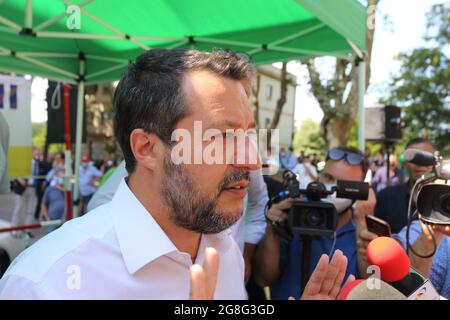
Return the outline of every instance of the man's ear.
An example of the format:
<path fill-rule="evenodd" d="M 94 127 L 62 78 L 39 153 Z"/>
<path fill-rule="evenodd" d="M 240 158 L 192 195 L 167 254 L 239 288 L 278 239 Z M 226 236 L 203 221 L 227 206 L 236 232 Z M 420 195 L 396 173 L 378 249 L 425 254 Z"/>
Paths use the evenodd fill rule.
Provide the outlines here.
<path fill-rule="evenodd" d="M 143 129 L 134 129 L 130 135 L 130 146 L 134 156 L 137 162 L 141 165 L 150 170 L 155 170 L 157 166 L 158 162 L 158 156 L 161 152 L 158 150 L 159 142 L 159 138 L 154 134 L 145 132 Z"/>

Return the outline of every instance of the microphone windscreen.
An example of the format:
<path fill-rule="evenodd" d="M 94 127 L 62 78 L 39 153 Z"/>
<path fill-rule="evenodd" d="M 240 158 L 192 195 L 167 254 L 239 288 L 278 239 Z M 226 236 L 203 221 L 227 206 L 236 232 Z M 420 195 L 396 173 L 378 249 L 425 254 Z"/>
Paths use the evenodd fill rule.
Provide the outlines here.
<path fill-rule="evenodd" d="M 379 280 L 380 282 L 380 288 L 371 288 L 370 290 L 367 281 L 364 281 L 356 285 L 349 293 L 346 300 L 407 300 L 406 296 L 399 291 L 383 281 Z"/>
<path fill-rule="evenodd" d="M 347 297 L 354 287 L 364 281 L 365 280 L 359 279 L 348 283 L 342 288 L 339 296 L 339 300 L 347 300 Z"/>
<path fill-rule="evenodd" d="M 377 265 L 380 269 L 380 276 L 383 281 L 390 282 L 398 281 L 406 276 L 409 272 L 411 264 L 409 259 L 405 251 L 397 241 L 388 237 L 378 237 L 369 243 L 366 249 L 366 256 L 370 265 Z"/>
<path fill-rule="evenodd" d="M 415 149 L 411 148 L 404 151 L 403 155 L 406 162 L 410 162 L 420 166 L 430 166 L 435 165 L 436 161 L 436 160 L 433 154 L 429 152 L 418 149 Z"/>

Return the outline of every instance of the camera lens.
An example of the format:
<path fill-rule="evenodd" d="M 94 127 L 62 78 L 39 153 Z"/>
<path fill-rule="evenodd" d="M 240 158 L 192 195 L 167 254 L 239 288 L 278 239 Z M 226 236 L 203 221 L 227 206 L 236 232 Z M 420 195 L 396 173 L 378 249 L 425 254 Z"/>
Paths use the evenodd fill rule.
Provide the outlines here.
<path fill-rule="evenodd" d="M 314 227 L 319 226 L 323 223 L 323 215 L 319 212 L 315 210 L 311 210 L 307 215 L 307 217 L 306 218 L 309 225 Z"/>
<path fill-rule="evenodd" d="M 450 216 L 450 195 L 448 194 L 441 196 L 440 203 L 442 213 L 441 211 L 441 213 L 447 216 Z"/>

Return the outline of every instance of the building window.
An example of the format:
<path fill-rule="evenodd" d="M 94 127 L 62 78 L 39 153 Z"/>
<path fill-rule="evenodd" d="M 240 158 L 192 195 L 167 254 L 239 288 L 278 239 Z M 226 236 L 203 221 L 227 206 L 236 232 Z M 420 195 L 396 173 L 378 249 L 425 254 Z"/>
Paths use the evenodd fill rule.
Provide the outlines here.
<path fill-rule="evenodd" d="M 267 128 L 270 122 L 270 118 L 265 118 L 265 124 L 264 128 Z"/>
<path fill-rule="evenodd" d="M 266 98 L 267 100 L 271 100 L 273 92 L 273 86 L 271 84 L 267 84 L 266 87 Z"/>

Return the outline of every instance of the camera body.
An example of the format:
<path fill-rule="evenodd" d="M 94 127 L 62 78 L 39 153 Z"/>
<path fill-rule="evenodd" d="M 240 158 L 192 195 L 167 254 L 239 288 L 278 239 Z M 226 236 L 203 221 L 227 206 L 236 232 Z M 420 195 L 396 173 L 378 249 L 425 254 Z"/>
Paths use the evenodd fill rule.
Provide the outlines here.
<path fill-rule="evenodd" d="M 345 198 L 353 200 L 368 200 L 369 185 L 365 182 L 355 181 L 338 180 L 336 185 L 328 189 L 321 183 L 317 181 L 309 184 L 306 189 L 300 189 L 298 181 L 295 174 L 289 171 L 285 171 L 283 175 L 283 184 L 286 190 L 273 199 L 271 199 L 271 203 L 276 203 L 288 197 L 294 198 L 293 204 L 289 210 L 287 220 L 284 224 L 275 222 L 274 227 L 278 234 L 288 240 L 292 239 L 294 232 L 310 236 L 330 236 L 335 233 L 337 226 L 339 215 L 333 203 L 324 199 L 335 193 L 337 198 Z"/>
<path fill-rule="evenodd" d="M 338 214 L 334 205 L 330 202 L 318 201 L 311 201 L 296 199 L 290 209 L 288 219 L 289 224 L 292 231 L 313 236 L 328 236 L 333 235 L 336 229 L 338 220 Z"/>
<path fill-rule="evenodd" d="M 415 194 L 417 209 L 420 215 L 420 219 L 425 223 L 441 225 L 450 225 L 450 160 L 445 160 L 438 155 L 433 169 L 433 173 L 419 182 Z"/>

